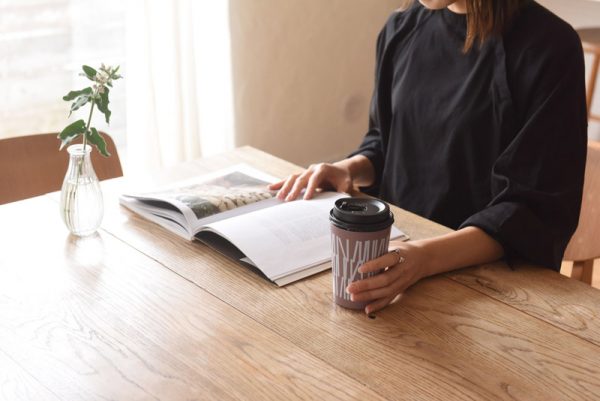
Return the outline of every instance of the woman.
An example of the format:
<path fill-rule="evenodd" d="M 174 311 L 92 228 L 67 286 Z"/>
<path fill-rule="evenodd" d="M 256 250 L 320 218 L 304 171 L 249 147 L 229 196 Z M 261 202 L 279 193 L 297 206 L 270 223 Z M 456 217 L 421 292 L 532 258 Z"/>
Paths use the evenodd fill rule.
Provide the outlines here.
<path fill-rule="evenodd" d="M 392 15 L 379 35 L 377 47 L 377 70 L 368 131 L 359 149 L 346 159 L 332 164 L 320 164 L 271 186 L 282 200 L 292 201 L 305 189 L 304 198 L 310 199 L 319 187 L 347 191 L 356 186 L 391 203 L 457 230 L 438 238 L 391 244 L 398 250 L 362 265 L 362 272 L 387 270 L 377 276 L 350 284 L 347 290 L 354 300 L 370 301 L 364 312 L 370 313 L 384 307 L 421 278 L 467 266 L 495 261 L 503 257 L 509 262 L 519 259 L 559 270 L 564 250 L 577 225 L 581 200 L 587 138 L 583 55 L 579 38 L 570 26 L 532 0 L 420 0 L 405 10 Z"/>

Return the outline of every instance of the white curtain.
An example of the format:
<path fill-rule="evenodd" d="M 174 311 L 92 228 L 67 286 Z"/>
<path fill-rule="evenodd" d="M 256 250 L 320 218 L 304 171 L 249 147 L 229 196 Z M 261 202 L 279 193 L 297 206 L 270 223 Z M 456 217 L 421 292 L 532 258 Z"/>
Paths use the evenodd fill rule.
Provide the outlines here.
<path fill-rule="evenodd" d="M 159 168 L 232 148 L 234 142 L 231 60 L 228 1 L 160 0 L 127 0 L 127 73 L 125 78 L 127 94 L 127 147 L 126 168 L 129 175 L 146 174 Z"/>

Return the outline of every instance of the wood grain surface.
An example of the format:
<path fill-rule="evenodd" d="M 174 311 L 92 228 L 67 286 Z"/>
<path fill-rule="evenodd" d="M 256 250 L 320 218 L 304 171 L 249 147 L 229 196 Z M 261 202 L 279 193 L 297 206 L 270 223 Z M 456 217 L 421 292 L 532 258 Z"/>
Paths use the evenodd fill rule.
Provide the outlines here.
<path fill-rule="evenodd" d="M 517 266 L 515 271 L 510 270 L 505 264 L 497 263 L 465 269 L 446 275 L 451 279 L 478 291 L 528 314 L 534 316 L 581 338 L 600 346 L 600 290 L 578 281 L 559 274 L 553 271 L 525 265 Z"/>
<path fill-rule="evenodd" d="M 59 399 L 48 389 L 42 386 L 33 376 L 28 373 L 14 360 L 9 357 L 0 350 L 0 400 L 9 400 L 13 401 L 28 400 L 39 400 L 58 401 Z"/>
<path fill-rule="evenodd" d="M 47 197 L 0 206 L 0 220 L 4 224 L 0 233 L 0 360 L 0 394 L 4 400 L 24 399 L 41 400 L 139 400 L 330 399 L 384 399 L 376 393 L 232 307 L 105 232 L 81 239 L 70 236 L 59 220 L 57 205 Z M 157 248 L 165 246 L 157 237 L 150 242 Z"/>
<path fill-rule="evenodd" d="M 332 302 L 330 275 L 325 273 L 284 288 L 278 288 L 240 266 L 233 263 L 201 245 L 184 243 L 163 230 L 154 231 L 142 221 L 136 221 L 149 238 L 121 237 L 126 241 L 241 311 L 327 362 L 391 399 L 564 399 L 565 393 L 572 399 L 593 399 L 600 391 L 590 377 L 600 377 L 599 348 L 459 284 L 442 277 L 427 280 L 412 288 L 401 301 L 378 315 L 377 319 L 371 320 L 359 312 L 351 312 L 335 306 Z M 171 240 L 168 250 L 153 246 L 150 237 L 158 237 L 162 243 Z M 591 390 L 585 390 L 585 380 L 592 380 Z M 124 234 L 115 230 L 117 236 Z"/>
<path fill-rule="evenodd" d="M 499 263 L 495 270 L 497 286 L 503 286 L 504 276 L 512 277 L 513 291 L 526 295 L 519 302 L 496 291 L 481 289 L 481 280 L 472 282 L 464 278 L 477 269 L 471 269 L 422 281 L 409 290 L 399 302 L 383 311 L 373 321 L 360 313 L 337 307 L 332 302 L 330 274 L 326 272 L 283 288 L 278 288 L 245 268 L 228 260 L 199 243 L 189 243 L 117 206 L 116 196 L 126 183 L 119 179 L 105 186 L 108 206 L 104 229 L 219 299 L 386 398 L 406 400 L 494 400 L 498 399 L 515 400 L 591 400 L 600 398 L 600 351 L 594 311 L 600 299 L 598 293 L 582 293 L 580 301 L 585 308 L 573 308 L 562 322 L 555 309 L 560 308 L 560 292 L 581 290 L 580 284 L 540 268 L 528 267 L 513 272 Z M 153 178 L 163 183 L 204 173 L 242 161 L 278 176 L 284 176 L 299 168 L 256 150 L 245 148 L 227 155 L 188 164 Z M 443 234 L 448 229 L 396 208 L 395 213 L 400 227 L 414 239 Z M 546 281 L 530 290 L 528 286 L 539 271 Z M 568 319 L 579 322 L 579 326 L 565 323 Z"/>

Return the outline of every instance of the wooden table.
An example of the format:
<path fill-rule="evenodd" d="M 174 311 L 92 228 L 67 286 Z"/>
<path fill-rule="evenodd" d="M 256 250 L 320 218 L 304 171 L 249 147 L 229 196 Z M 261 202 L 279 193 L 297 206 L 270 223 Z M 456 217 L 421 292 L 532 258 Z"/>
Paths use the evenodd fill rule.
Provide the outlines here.
<path fill-rule="evenodd" d="M 117 206 L 117 195 L 128 184 L 123 178 L 103 183 L 107 211 L 102 228 L 96 236 L 80 239 L 68 235 L 59 218 L 56 194 L 0 206 L 0 400 L 227 400 L 231 399 L 274 400 L 318 399 L 401 400 L 600 400 L 600 291 L 540 267 L 520 266 L 514 272 L 502 264 L 479 266 L 424 280 L 408 290 L 400 301 L 371 318 L 333 305 L 329 271 L 280 289 L 201 244 L 187 242 Z M 186 178 L 243 161 L 280 177 L 300 168 L 248 147 L 228 154 L 190 163 L 153 176 L 156 184 Z M 396 208 L 396 222 L 415 239 L 441 234 L 448 229 Z"/>

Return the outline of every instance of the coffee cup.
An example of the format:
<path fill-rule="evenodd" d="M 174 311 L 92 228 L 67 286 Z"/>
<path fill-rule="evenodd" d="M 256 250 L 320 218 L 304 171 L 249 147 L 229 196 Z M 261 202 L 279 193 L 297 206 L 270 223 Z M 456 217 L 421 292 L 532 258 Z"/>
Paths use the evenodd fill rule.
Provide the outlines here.
<path fill-rule="evenodd" d="M 332 255 L 333 295 L 335 304 L 352 309 L 364 309 L 368 302 L 356 302 L 351 300 L 346 288 L 352 282 L 374 276 L 379 272 L 359 273 L 358 268 L 368 261 L 376 258 L 388 252 L 391 227 L 395 219 L 387 204 L 381 200 L 360 198 L 339 198 L 330 212 Z"/>

